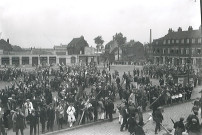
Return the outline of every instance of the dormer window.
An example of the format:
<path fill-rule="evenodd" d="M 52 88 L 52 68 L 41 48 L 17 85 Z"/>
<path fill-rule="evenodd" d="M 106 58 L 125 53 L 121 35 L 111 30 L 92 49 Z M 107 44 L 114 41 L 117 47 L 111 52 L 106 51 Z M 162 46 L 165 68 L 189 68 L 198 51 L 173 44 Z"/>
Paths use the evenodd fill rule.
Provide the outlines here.
<path fill-rule="evenodd" d="M 172 40 L 172 44 L 174 44 L 174 40 Z"/>
<path fill-rule="evenodd" d="M 195 39 L 192 39 L 192 44 L 196 43 L 195 42 Z"/>
<path fill-rule="evenodd" d="M 184 39 L 183 40 L 182 38 L 181 43 L 184 44 Z"/>

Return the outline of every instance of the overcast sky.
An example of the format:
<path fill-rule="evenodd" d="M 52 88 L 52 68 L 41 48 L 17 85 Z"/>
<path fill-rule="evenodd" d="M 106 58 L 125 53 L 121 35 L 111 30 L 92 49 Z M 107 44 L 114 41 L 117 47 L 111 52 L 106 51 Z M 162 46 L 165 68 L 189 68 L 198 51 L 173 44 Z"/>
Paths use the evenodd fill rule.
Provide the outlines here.
<path fill-rule="evenodd" d="M 167 34 L 169 28 L 173 28 L 176 31 L 178 27 L 182 27 L 183 30 L 187 30 L 189 25 L 196 29 L 198 29 L 200 25 L 200 0 L 194 1 L 196 0 L 1 0 L 0 5 L 0 32 L 2 32 L 2 38 L 6 39 L 9 38 L 11 44 L 27 48 L 31 47 L 44 48 L 51 48 L 55 45 L 63 44 L 67 44 L 74 38 L 83 35 L 89 44 L 91 46 L 95 46 L 94 38 L 101 35 L 105 41 L 104 44 L 110 41 L 115 33 L 121 32 L 127 37 L 127 41 L 133 39 L 142 43 L 149 42 L 149 30 L 152 29 L 152 38 L 155 39 L 159 38 Z"/>

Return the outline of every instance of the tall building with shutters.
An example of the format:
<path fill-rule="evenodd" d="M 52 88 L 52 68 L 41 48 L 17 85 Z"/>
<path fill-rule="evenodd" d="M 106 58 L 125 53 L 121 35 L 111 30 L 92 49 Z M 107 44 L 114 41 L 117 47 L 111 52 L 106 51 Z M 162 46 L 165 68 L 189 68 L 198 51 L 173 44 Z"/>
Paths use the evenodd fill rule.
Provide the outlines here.
<path fill-rule="evenodd" d="M 190 62 L 193 65 L 197 66 L 201 66 L 202 64 L 202 45 L 201 26 L 200 28 L 195 30 L 190 25 L 187 30 L 183 30 L 180 26 L 177 31 L 175 31 L 170 28 L 165 36 L 154 40 L 153 41 L 145 51 L 153 57 L 153 62 L 156 64 L 169 64 L 176 65 L 185 64 Z"/>

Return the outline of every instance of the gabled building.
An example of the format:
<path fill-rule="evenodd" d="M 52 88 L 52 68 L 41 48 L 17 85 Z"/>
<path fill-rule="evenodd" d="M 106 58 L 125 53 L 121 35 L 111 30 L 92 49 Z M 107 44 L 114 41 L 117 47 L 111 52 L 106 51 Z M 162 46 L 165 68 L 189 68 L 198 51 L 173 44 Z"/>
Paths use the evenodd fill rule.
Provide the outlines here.
<path fill-rule="evenodd" d="M 188 62 L 189 62 L 194 65 L 201 65 L 202 61 L 202 47 L 201 28 L 194 30 L 193 29 L 190 25 L 188 29 L 188 30 L 183 31 L 182 28 L 179 27 L 177 31 L 173 31 L 172 29 L 169 29 L 167 34 L 165 36 L 158 39 L 153 40 L 151 47 L 152 50 L 147 50 L 150 52 L 152 52 L 154 61 L 154 63 L 159 64 L 171 64 L 176 65 L 185 64 Z"/>
<path fill-rule="evenodd" d="M 68 55 L 73 55 L 84 54 L 85 50 L 85 47 L 89 47 L 88 43 L 87 42 L 82 35 L 80 38 L 73 38 L 73 39 L 67 46 Z"/>
<path fill-rule="evenodd" d="M 115 41 L 110 41 L 110 42 L 106 44 L 105 48 L 105 52 L 107 53 L 109 57 L 109 61 L 111 62 L 118 61 L 118 48 L 119 50 L 119 61 L 130 62 L 132 62 L 142 60 L 144 59 L 144 49 L 143 44 L 138 41 L 136 42 L 133 40 L 129 41 L 131 42 L 127 42 L 123 45 L 119 47 L 118 46 L 117 42 Z"/>
<path fill-rule="evenodd" d="M 0 48 L 1 52 L 5 54 L 9 54 L 9 52 L 11 52 L 13 48 L 12 49 L 12 45 L 9 43 L 9 39 L 8 38 L 6 42 L 4 39 L 0 39 Z"/>

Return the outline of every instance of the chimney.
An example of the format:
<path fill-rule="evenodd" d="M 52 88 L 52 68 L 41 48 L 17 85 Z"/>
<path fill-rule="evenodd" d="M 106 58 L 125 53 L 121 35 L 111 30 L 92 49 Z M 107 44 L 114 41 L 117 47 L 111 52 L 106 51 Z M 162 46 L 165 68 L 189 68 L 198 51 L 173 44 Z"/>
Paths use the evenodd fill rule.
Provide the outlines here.
<path fill-rule="evenodd" d="M 9 37 L 7 40 L 7 43 L 9 43 Z"/>
<path fill-rule="evenodd" d="M 150 45 L 152 42 L 152 29 L 150 29 Z"/>
<path fill-rule="evenodd" d="M 169 28 L 168 33 L 171 33 L 172 32 L 172 28 Z"/>
<path fill-rule="evenodd" d="M 188 31 L 192 31 L 193 30 L 192 26 L 189 26 L 188 29 Z"/>
<path fill-rule="evenodd" d="M 180 26 L 178 29 L 178 32 L 181 32 L 182 30 L 182 28 Z"/>

